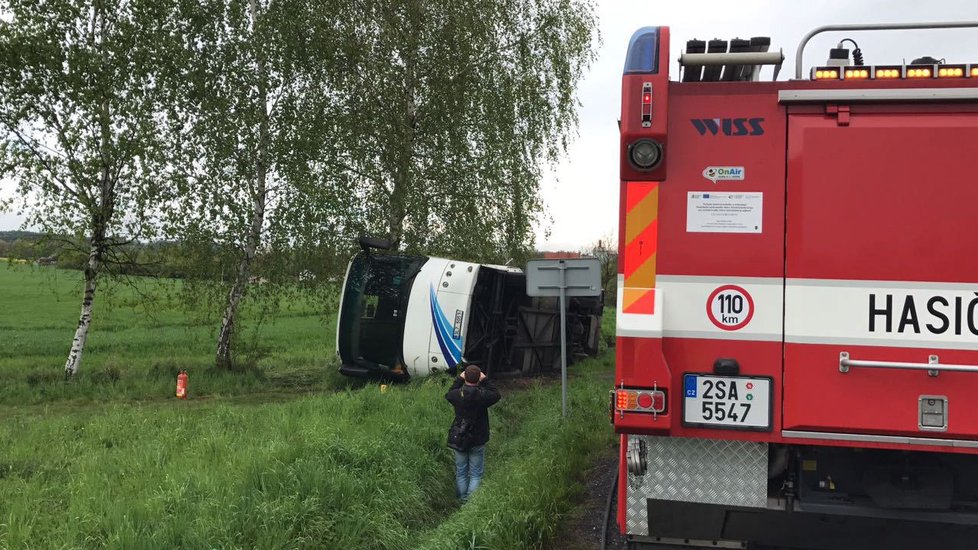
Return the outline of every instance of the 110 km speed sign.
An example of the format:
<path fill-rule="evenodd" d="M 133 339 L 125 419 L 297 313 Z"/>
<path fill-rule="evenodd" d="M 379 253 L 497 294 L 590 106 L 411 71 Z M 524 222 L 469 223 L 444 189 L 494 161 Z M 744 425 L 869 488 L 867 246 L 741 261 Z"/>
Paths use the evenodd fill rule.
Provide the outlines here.
<path fill-rule="evenodd" d="M 736 285 L 724 285 L 714 290 L 710 295 L 707 301 L 706 308 L 707 314 L 711 322 L 720 329 L 730 331 L 737 330 L 747 325 L 750 321 L 754 313 L 754 305 L 753 300 L 749 293 L 741 287 Z"/>

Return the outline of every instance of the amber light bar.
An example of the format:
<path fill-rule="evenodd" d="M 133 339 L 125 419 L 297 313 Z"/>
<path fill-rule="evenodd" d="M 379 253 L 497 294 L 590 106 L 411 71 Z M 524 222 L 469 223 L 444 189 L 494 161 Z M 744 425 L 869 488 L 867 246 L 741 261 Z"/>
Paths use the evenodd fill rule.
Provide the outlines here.
<path fill-rule="evenodd" d="M 850 80 L 855 79 L 869 79 L 871 73 L 870 68 L 855 67 L 853 68 L 846 68 L 844 71 L 844 79 Z"/>
<path fill-rule="evenodd" d="M 911 65 L 903 66 L 899 65 L 885 66 L 825 66 L 811 68 L 811 80 L 888 80 L 911 79 L 956 78 L 978 78 L 978 63 L 974 64 L 936 65 Z"/>
<path fill-rule="evenodd" d="M 910 79 L 921 78 L 932 78 L 936 75 L 933 66 L 908 66 L 906 70 L 906 78 Z"/>
<path fill-rule="evenodd" d="M 967 66 L 961 65 L 955 65 L 949 66 L 939 65 L 937 71 L 937 78 L 963 78 L 968 76 Z"/>
<path fill-rule="evenodd" d="M 874 79 L 899 79 L 903 77 L 903 66 L 875 66 L 873 70 Z"/>
<path fill-rule="evenodd" d="M 812 80 L 837 80 L 841 78 L 840 67 L 816 67 L 812 69 Z"/>

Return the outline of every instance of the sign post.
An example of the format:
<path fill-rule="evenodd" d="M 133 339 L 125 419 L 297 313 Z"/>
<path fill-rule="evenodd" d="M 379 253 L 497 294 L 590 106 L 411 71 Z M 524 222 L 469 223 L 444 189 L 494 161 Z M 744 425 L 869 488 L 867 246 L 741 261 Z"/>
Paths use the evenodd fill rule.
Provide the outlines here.
<path fill-rule="evenodd" d="M 565 418 L 568 412 L 567 397 L 566 308 L 566 298 L 577 296 L 599 296 L 602 292 L 600 262 L 595 258 L 578 258 L 553 260 L 545 259 L 529 260 L 526 270 L 527 295 L 533 297 L 559 297 L 562 397 L 562 414 Z"/>

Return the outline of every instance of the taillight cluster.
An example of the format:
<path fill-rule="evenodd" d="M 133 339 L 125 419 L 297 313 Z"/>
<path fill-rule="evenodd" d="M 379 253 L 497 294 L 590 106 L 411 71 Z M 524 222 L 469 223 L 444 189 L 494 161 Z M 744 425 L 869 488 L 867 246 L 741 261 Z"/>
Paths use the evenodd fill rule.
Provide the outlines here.
<path fill-rule="evenodd" d="M 617 411 L 638 412 L 663 413 L 666 409 L 666 395 L 664 390 L 632 389 L 617 389 L 615 392 L 615 407 Z"/>

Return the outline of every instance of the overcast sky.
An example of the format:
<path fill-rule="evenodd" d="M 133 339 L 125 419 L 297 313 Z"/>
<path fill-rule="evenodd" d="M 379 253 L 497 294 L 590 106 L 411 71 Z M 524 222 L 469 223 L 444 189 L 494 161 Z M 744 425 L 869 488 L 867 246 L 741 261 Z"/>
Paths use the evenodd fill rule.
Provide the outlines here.
<path fill-rule="evenodd" d="M 815 27 L 833 24 L 978 20 L 978 0 L 851 0 L 847 1 L 805 0 L 640 1 L 606 0 L 598 1 L 598 13 L 603 41 L 596 60 L 580 89 L 580 133 L 569 154 L 544 184 L 544 198 L 551 221 L 549 237 L 542 226 L 537 231 L 538 246 L 545 250 L 576 250 L 617 232 L 618 202 L 618 129 L 620 83 L 626 47 L 633 32 L 643 26 L 669 26 L 671 30 L 671 80 L 678 76 L 678 58 L 688 39 L 771 37 L 771 50 L 782 49 L 787 58 L 779 79 L 793 78 L 795 49 L 803 36 Z M 851 35 L 861 47 L 867 64 L 897 63 L 927 55 L 953 63 L 978 63 L 978 29 L 959 30 L 866 32 L 844 34 L 828 33 L 815 37 L 806 48 L 805 67 L 824 63 L 829 49 L 842 38 Z M 766 67 L 761 78 L 771 79 L 771 69 Z"/>
<path fill-rule="evenodd" d="M 565 160 L 556 166 L 543 185 L 547 221 L 537 229 L 537 245 L 544 250 L 576 250 L 617 232 L 618 178 L 618 130 L 620 83 L 626 45 L 633 32 L 643 26 L 670 26 L 672 36 L 670 77 L 674 79 L 678 73 L 676 60 L 689 39 L 772 37 L 772 50 L 782 48 L 787 59 L 780 78 L 785 80 L 794 74 L 794 52 L 802 36 L 819 25 L 836 24 L 978 20 L 978 0 L 738 0 L 693 0 L 676 2 L 661 0 L 598 0 L 597 7 L 602 40 L 597 59 L 582 83 L 579 93 L 581 103 L 579 135 Z M 866 32 L 849 34 L 859 43 L 867 64 L 897 63 L 926 55 L 956 63 L 978 62 L 978 29 L 961 30 Z M 806 50 L 805 66 L 823 63 L 830 48 L 847 34 L 829 33 L 814 38 Z M 12 213 L 0 213 L 0 230 L 18 228 L 21 219 Z M 11 184 L 0 182 L 0 197 L 10 194 Z M 770 67 L 761 76 L 770 79 Z"/>

